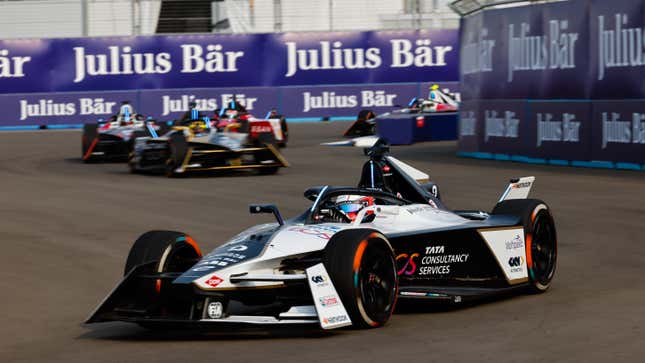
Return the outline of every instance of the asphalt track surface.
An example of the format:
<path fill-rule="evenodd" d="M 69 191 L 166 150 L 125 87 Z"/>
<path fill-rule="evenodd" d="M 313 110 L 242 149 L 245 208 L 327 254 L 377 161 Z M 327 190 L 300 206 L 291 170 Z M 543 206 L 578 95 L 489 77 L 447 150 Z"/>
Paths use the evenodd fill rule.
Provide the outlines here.
<path fill-rule="evenodd" d="M 204 334 L 150 332 L 130 324 L 114 323 L 85 327 L 80 324 L 122 276 L 124 262 L 133 240 L 149 229 L 168 229 L 188 232 L 208 251 L 245 227 L 271 220 L 270 216 L 248 215 L 248 203 L 276 202 L 287 217 L 299 213 L 310 203 L 301 195 L 306 187 L 323 184 L 355 185 L 364 157 L 359 149 L 321 147 L 319 142 L 335 140 L 348 123 L 291 125 L 291 143 L 284 153 L 293 166 L 273 176 L 244 174 L 178 179 L 128 174 L 125 164 L 83 164 L 80 160 L 80 131 L 20 132 L 0 133 L 0 229 L 2 233 L 0 259 L 0 362 L 27 361 L 68 362 L 189 362 L 307 362 L 546 361 L 641 361 L 645 349 L 645 248 L 642 231 L 645 224 L 645 172 L 579 169 L 456 158 L 454 143 L 423 144 L 393 148 L 394 155 L 428 172 L 440 184 L 443 198 L 450 207 L 491 209 L 511 176 L 536 175 L 533 196 L 549 202 L 555 216 L 559 235 L 559 264 L 551 290 L 542 295 L 522 295 L 455 309 L 432 305 L 415 306 L 395 314 L 385 328 L 370 330 L 346 330 L 325 334 L 305 330 Z"/>

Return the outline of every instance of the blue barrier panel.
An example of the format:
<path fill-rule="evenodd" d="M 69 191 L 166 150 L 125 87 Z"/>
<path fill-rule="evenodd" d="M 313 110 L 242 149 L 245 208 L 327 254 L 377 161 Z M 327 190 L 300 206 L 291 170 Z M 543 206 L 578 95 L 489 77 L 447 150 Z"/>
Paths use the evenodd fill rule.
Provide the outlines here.
<path fill-rule="evenodd" d="M 570 0 L 480 11 L 462 19 L 460 38 L 462 103 L 460 111 L 459 146 L 460 155 L 478 157 L 485 153 L 495 159 L 506 159 L 495 155 L 511 155 L 510 160 L 575 166 L 640 170 L 645 162 L 645 89 L 643 85 L 643 72 L 645 68 L 645 44 L 642 40 L 645 33 L 645 0 Z"/>

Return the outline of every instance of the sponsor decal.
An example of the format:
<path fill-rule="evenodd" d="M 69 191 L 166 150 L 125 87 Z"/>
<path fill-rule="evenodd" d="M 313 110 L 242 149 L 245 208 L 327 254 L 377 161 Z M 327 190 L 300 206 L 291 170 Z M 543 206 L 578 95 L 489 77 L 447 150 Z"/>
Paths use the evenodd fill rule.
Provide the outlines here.
<path fill-rule="evenodd" d="M 417 261 L 415 260 L 419 255 L 419 253 L 414 253 L 410 254 L 404 253 L 396 256 L 395 260 L 399 266 L 399 260 L 403 263 L 402 267 L 398 269 L 397 273 L 400 277 L 400 275 L 404 275 L 408 276 L 412 275 L 416 272 L 417 266 Z"/>
<path fill-rule="evenodd" d="M 459 136 L 476 136 L 476 125 L 477 119 L 474 111 L 464 111 L 460 113 L 459 132 Z"/>
<path fill-rule="evenodd" d="M 326 283 L 327 279 L 326 276 L 322 275 L 316 275 L 311 277 L 311 281 L 315 283 L 316 284 L 321 284 Z"/>
<path fill-rule="evenodd" d="M 285 42 L 287 50 L 287 67 L 286 78 L 292 77 L 299 72 L 303 72 L 319 70 L 360 69 L 372 69 L 379 68 L 383 63 L 380 48 L 372 47 L 366 49 L 362 47 L 356 48 L 350 48 L 344 47 L 342 41 L 320 41 L 317 46 L 301 49 L 296 42 Z M 432 45 L 431 39 L 418 39 L 414 41 L 406 39 L 390 39 L 391 52 L 390 57 L 391 61 L 389 68 L 426 67 L 439 67 L 446 66 L 446 55 L 453 50 L 452 46 Z"/>
<path fill-rule="evenodd" d="M 470 32 L 464 37 L 469 40 L 467 40 L 461 49 L 461 70 L 463 75 L 468 75 L 476 73 L 491 72 L 493 71 L 493 49 L 495 46 L 496 40 L 486 39 L 489 34 L 489 30 L 486 27 L 479 29 L 478 33 Z"/>
<path fill-rule="evenodd" d="M 422 258 L 420 253 L 413 253 L 411 254 L 403 253 L 396 256 L 396 260 L 398 268 L 397 273 L 400 277 L 402 275 L 408 276 L 415 275 L 419 276 L 436 275 L 445 275 L 450 273 L 450 269 L 453 264 L 468 262 L 469 254 L 464 253 L 460 254 L 446 254 L 445 246 L 441 245 L 434 246 L 429 246 L 425 248 L 425 254 Z"/>
<path fill-rule="evenodd" d="M 112 102 L 99 97 L 93 98 L 81 97 L 75 102 L 56 102 L 51 99 L 41 99 L 32 103 L 28 100 L 23 99 L 19 100 L 20 112 L 20 122 L 30 117 L 72 116 L 78 115 L 83 116 L 101 116 L 112 115 L 116 113 L 116 107 L 117 102 Z"/>
<path fill-rule="evenodd" d="M 616 13 L 613 17 L 613 24 L 611 24 L 612 17 L 605 19 L 604 15 L 598 15 L 598 28 L 599 32 L 598 37 L 598 75 L 597 79 L 600 81 L 604 79 L 607 71 L 614 68 L 631 68 L 645 65 L 645 58 L 641 56 L 645 50 L 645 45 L 642 37 L 645 32 L 645 28 L 628 26 L 630 20 L 628 14 Z"/>
<path fill-rule="evenodd" d="M 577 143 L 580 142 L 580 132 L 581 122 L 575 120 L 576 115 L 569 113 L 563 113 L 561 121 L 553 120 L 553 115 L 550 113 L 537 113 L 537 146 L 540 147 L 544 141 L 557 142 Z"/>
<path fill-rule="evenodd" d="M 341 227 L 331 226 L 325 226 L 321 225 L 319 226 L 296 226 L 288 228 L 287 230 L 295 232 L 313 236 L 323 239 L 328 240 L 337 232 L 341 229 Z"/>
<path fill-rule="evenodd" d="M 251 133 L 272 133 L 273 131 L 274 130 L 270 127 L 272 126 L 264 125 L 254 125 L 252 124 L 250 129 Z"/>
<path fill-rule="evenodd" d="M 244 251 L 248 249 L 248 246 L 244 245 L 236 245 L 229 248 L 228 247 L 228 251 L 235 252 L 240 252 Z"/>
<path fill-rule="evenodd" d="M 425 212 L 434 211 L 434 208 L 430 206 L 416 206 L 412 207 L 406 208 L 406 212 L 407 211 L 411 214 L 421 213 Z"/>
<path fill-rule="evenodd" d="M 223 304 L 220 302 L 212 302 L 208 304 L 207 311 L 209 318 L 214 319 L 218 319 L 222 317 L 223 313 Z"/>
<path fill-rule="evenodd" d="M 479 232 L 486 242 L 503 271 L 508 281 L 512 284 L 520 283 L 526 280 L 528 277 L 525 260 L 525 247 L 524 234 L 522 228 L 507 228 L 509 229 L 485 230 L 480 230 Z"/>
<path fill-rule="evenodd" d="M 511 268 L 510 271 L 514 273 L 522 272 L 523 270 L 524 261 L 524 257 L 520 256 L 513 256 L 515 257 L 510 257 L 508 260 L 508 264 Z"/>
<path fill-rule="evenodd" d="M 338 300 L 336 296 L 330 295 L 328 296 L 324 296 L 320 298 L 319 299 L 320 304 L 324 307 L 329 307 L 333 306 L 338 305 Z"/>
<path fill-rule="evenodd" d="M 323 322 L 325 325 L 330 324 L 334 324 L 348 321 L 348 317 L 345 315 L 336 315 L 338 316 L 326 317 L 328 318 L 323 318 Z"/>
<path fill-rule="evenodd" d="M 530 182 L 522 182 L 520 183 L 516 183 L 512 185 L 512 188 L 515 189 L 519 189 L 526 188 L 530 187 L 532 183 Z"/>
<path fill-rule="evenodd" d="M 645 113 L 633 112 L 631 120 L 621 120 L 621 113 L 612 112 L 610 117 L 607 112 L 602 112 L 602 148 L 605 149 L 609 143 L 630 144 L 645 144 Z"/>
<path fill-rule="evenodd" d="M 220 268 L 235 264 L 247 258 L 246 255 L 233 252 L 227 252 L 221 253 L 210 254 L 206 256 L 198 263 L 190 270 L 197 272 L 202 271 L 208 271 L 216 268 Z"/>
<path fill-rule="evenodd" d="M 13 56 L 8 49 L 0 49 L 0 78 L 20 78 L 25 77 L 25 65 L 33 59 L 29 56 Z"/>
<path fill-rule="evenodd" d="M 519 138 L 519 132 L 520 120 L 516 117 L 516 113 L 512 111 L 504 111 L 503 116 L 499 116 L 497 110 L 485 110 L 485 142 L 488 142 L 491 137 L 515 139 Z"/>
<path fill-rule="evenodd" d="M 314 93 L 307 91 L 302 93 L 303 101 L 303 112 L 310 112 L 311 110 L 326 109 L 338 109 L 359 107 L 395 107 L 397 94 L 390 93 L 386 93 L 386 90 L 359 90 L 358 93 L 341 95 L 333 91 L 323 91 L 319 93 Z"/>
<path fill-rule="evenodd" d="M 524 243 L 520 235 L 518 233 L 512 240 L 505 242 L 506 251 L 507 250 L 524 249 Z"/>
<path fill-rule="evenodd" d="M 575 58 L 575 46 L 579 37 L 579 33 L 567 32 L 569 25 L 568 20 L 549 20 L 548 25 L 549 32 L 545 35 L 541 34 L 530 35 L 531 27 L 529 23 L 520 23 L 516 32 L 516 24 L 508 24 L 508 33 L 509 37 L 508 42 L 508 55 L 509 67 L 508 71 L 507 82 L 512 82 L 516 71 L 538 71 L 542 70 L 571 69 L 576 67 Z"/>
<path fill-rule="evenodd" d="M 223 280 L 215 275 L 213 275 L 205 282 L 208 286 L 215 287 L 216 287 L 223 282 Z"/>

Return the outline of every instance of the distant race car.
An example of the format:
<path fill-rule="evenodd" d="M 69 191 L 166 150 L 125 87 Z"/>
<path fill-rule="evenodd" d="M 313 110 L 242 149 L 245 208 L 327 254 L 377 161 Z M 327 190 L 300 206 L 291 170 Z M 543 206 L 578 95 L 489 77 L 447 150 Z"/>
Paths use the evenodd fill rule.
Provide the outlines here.
<path fill-rule="evenodd" d="M 243 120 L 228 125 L 219 132 L 213 125 L 212 121 L 207 117 L 202 119 L 186 120 L 178 123 L 167 133 L 159 137 L 141 137 L 136 139 L 133 151 L 130 155 L 129 164 L 131 172 L 163 172 L 168 176 L 176 176 L 193 172 L 254 169 L 263 174 L 272 174 L 282 167 L 287 167 L 288 163 L 276 148 L 276 140 L 274 130 L 269 121 L 256 120 L 247 122 Z"/>
<path fill-rule="evenodd" d="M 376 119 L 380 117 L 390 117 L 394 115 L 417 114 L 427 114 L 451 112 L 456 112 L 458 109 L 458 103 L 456 95 L 452 94 L 446 89 L 440 91 L 438 85 L 433 85 L 429 90 L 428 99 L 414 98 L 408 103 L 407 107 L 395 110 L 378 116 L 371 110 L 364 110 L 360 111 L 355 122 L 345 131 L 344 136 L 349 137 L 371 136 L 376 134 Z"/>
<path fill-rule="evenodd" d="M 250 213 L 274 213 L 277 222 L 255 226 L 239 234 L 204 256 L 195 241 L 186 233 L 167 231 L 153 231 L 143 234 L 132 246 L 125 265 L 124 278 L 88 318 L 86 323 L 121 321 L 137 323 L 147 327 L 190 327 L 210 328 L 240 325 L 284 325 L 317 324 L 326 330 L 350 325 L 367 328 L 385 325 L 393 312 L 397 298 L 460 303 L 464 301 L 513 291 L 542 292 L 549 288 L 556 268 L 557 248 L 555 224 L 550 210 L 543 201 L 527 198 L 535 178 L 529 177 L 512 180 L 491 212 L 449 210 L 440 200 L 437 185 L 428 181 L 428 175 L 390 156 L 385 145 L 380 141 L 370 151 L 357 187 L 318 186 L 305 190 L 305 196 L 313 203 L 300 215 L 285 221 L 275 205 L 255 205 L 250 207 Z"/>
<path fill-rule="evenodd" d="M 106 121 L 101 119 L 94 123 L 90 123 L 84 124 L 82 138 L 82 159 L 84 162 L 107 161 L 126 161 L 130 153 L 133 149 L 134 141 L 137 137 L 146 136 L 156 136 L 168 129 L 166 125 L 158 123 L 151 119 L 146 119 L 141 115 L 132 112 L 132 108 L 128 103 L 124 103 L 119 113 Z"/>
<path fill-rule="evenodd" d="M 225 108 L 216 111 L 212 121 L 213 125 L 220 131 L 228 130 L 229 125 L 240 125 L 241 121 L 248 122 L 251 132 L 265 132 L 270 127 L 275 139 L 276 143 L 279 147 L 286 147 L 287 145 L 289 134 L 286 118 L 278 113 L 275 109 L 269 111 L 263 119 L 256 118 L 245 111 L 236 109 L 234 105 L 233 107 Z"/>

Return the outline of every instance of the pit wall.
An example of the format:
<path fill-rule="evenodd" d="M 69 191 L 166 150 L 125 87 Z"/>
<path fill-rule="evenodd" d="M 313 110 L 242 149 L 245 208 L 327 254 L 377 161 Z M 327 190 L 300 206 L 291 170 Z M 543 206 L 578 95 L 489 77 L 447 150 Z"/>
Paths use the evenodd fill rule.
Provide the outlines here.
<path fill-rule="evenodd" d="M 459 153 L 464 156 L 563 165 L 644 169 L 645 159 L 645 1 L 627 0 L 571 0 L 521 7 L 487 10 L 462 19 L 460 63 L 462 104 L 460 110 Z"/>
<path fill-rule="evenodd" d="M 458 31 L 449 29 L 436 30 L 312 33 L 250 34 L 242 35 L 194 35 L 14 40 L 0 41 L 0 127 L 20 127 L 76 125 L 112 115 L 122 100 L 131 101 L 139 113 L 159 119 L 173 119 L 187 109 L 190 101 L 196 100 L 200 109 L 210 111 L 220 107 L 234 96 L 258 117 L 274 107 L 289 118 L 306 120 L 339 117 L 354 117 L 364 107 L 380 112 L 389 111 L 398 105 L 406 105 L 412 97 L 426 96 L 428 87 L 435 82 L 456 92 L 458 76 Z"/>

